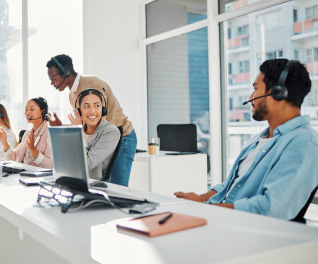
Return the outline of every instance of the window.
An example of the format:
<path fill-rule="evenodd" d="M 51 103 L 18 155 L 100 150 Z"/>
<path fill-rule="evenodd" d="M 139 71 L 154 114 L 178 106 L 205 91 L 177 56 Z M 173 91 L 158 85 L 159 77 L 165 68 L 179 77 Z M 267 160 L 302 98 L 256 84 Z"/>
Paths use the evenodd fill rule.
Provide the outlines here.
<path fill-rule="evenodd" d="M 313 52 L 312 48 L 308 48 L 307 50 L 306 48 L 306 63 L 312 62 L 313 60 L 313 54 L 312 56 Z"/>
<path fill-rule="evenodd" d="M 296 60 L 299 60 L 299 50 L 296 50 L 295 48 L 294 53 L 294 58 L 292 59 Z"/>
<path fill-rule="evenodd" d="M 247 61 L 243 61 L 239 62 L 239 73 L 244 73 L 249 72 L 249 61 L 245 60 Z"/>
<path fill-rule="evenodd" d="M 54 87 L 50 85 L 50 81 L 47 75 L 46 63 L 53 56 L 60 54 L 68 54 L 73 60 L 74 69 L 80 73 L 82 72 L 83 43 L 82 24 L 82 5 L 76 0 L 65 1 L 61 0 L 54 0 L 54 5 L 51 0 L 28 0 L 29 20 L 29 39 L 28 43 L 29 63 L 29 98 L 41 96 L 47 99 L 50 113 L 56 112 L 63 123 L 69 123 L 67 116 L 72 110 L 68 97 L 68 87 L 62 92 L 58 92 Z M 61 17 L 70 17 L 67 23 L 62 19 L 56 19 L 56 13 Z M 50 9 L 46 8 L 50 3 Z M 73 10 L 70 14 L 68 10 Z M 59 41 L 55 41 L 57 37 Z"/>
<path fill-rule="evenodd" d="M 283 50 L 277 50 L 279 51 L 267 52 L 266 55 L 266 59 L 272 59 L 283 58 Z"/>
<path fill-rule="evenodd" d="M 159 0 L 150 4 L 146 5 L 147 29 L 147 38 L 174 29 L 175 32 L 184 32 L 175 36 L 162 37 L 161 41 L 156 41 L 146 44 L 147 62 L 148 134 L 148 138 L 157 137 L 157 126 L 160 124 L 178 124 L 193 123 L 197 125 L 198 144 L 198 148 L 202 153 L 210 153 L 210 121 L 209 98 L 208 35 L 207 27 L 191 29 L 191 24 L 202 21 L 206 21 L 206 1 L 187 1 L 180 5 L 181 1 L 163 1 Z M 184 25 L 188 25 L 186 34 L 184 31 Z"/>
<path fill-rule="evenodd" d="M 232 74 L 232 63 L 229 63 L 228 66 L 228 73 L 231 74 Z"/>
<path fill-rule="evenodd" d="M 206 19 L 207 9 L 207 1 L 205 0 L 186 1 L 174 0 L 157 0 L 146 5 L 146 24 L 147 38 L 173 29 L 205 19 Z M 196 14 L 201 15 L 195 21 L 190 21 L 187 17 L 188 14 Z"/>
<path fill-rule="evenodd" d="M 1 69 L 0 74 L 1 78 L 0 85 L 0 103 L 3 104 L 6 109 L 13 129 L 18 133 L 22 126 L 22 121 L 24 110 L 24 106 L 22 106 L 23 91 L 22 86 L 23 73 L 22 68 L 22 19 L 21 15 L 22 11 L 22 2 L 13 0 L 9 1 L 0 1 L 0 32 L 1 36 L 0 41 L 0 61 Z"/>
<path fill-rule="evenodd" d="M 318 47 L 314 47 L 316 48 L 313 48 L 313 57 L 314 61 L 316 61 L 317 63 L 318 59 Z"/>
<path fill-rule="evenodd" d="M 228 39 L 231 39 L 232 37 L 232 32 L 231 28 L 228 28 Z"/>
<path fill-rule="evenodd" d="M 240 36 L 248 34 L 248 25 L 243 25 L 245 26 L 238 27 L 238 36 Z"/>
<path fill-rule="evenodd" d="M 307 20 L 312 18 L 312 9 L 310 6 L 308 9 L 307 7 L 305 11 L 306 15 L 306 18 Z"/>
<path fill-rule="evenodd" d="M 293 22 L 297 22 L 298 20 L 298 10 L 297 9 L 293 9 Z"/>
<path fill-rule="evenodd" d="M 256 19 L 257 27 L 258 32 L 261 33 L 263 29 L 264 30 L 268 32 L 273 29 L 276 29 L 282 26 L 283 23 L 282 18 L 282 10 L 280 9 L 276 10 L 266 13 L 260 12 Z"/>
<path fill-rule="evenodd" d="M 71 0 L 66 2 L 62 0 L 31 0 L 27 1 L 27 8 L 22 8 L 22 1 L 8 0 L 0 2 L 0 33 L 1 37 L 0 42 L 0 62 L 2 70 L 0 72 L 1 78 L 0 101 L 6 108 L 13 128 L 17 133 L 23 129 L 27 129 L 24 115 L 25 101 L 31 98 L 42 96 L 48 100 L 49 112 L 56 112 L 63 122 L 68 122 L 67 115 L 71 110 L 68 100 L 68 94 L 58 92 L 51 86 L 47 74 L 46 62 L 54 55 L 65 53 L 70 55 L 73 59 L 78 71 L 82 70 L 82 56 L 83 52 L 82 43 L 82 4 L 76 0 Z M 28 36 L 22 36 L 22 15 L 28 13 Z M 23 63 L 22 50 L 26 41 L 28 44 L 27 56 L 25 56 L 28 67 L 22 67 Z M 67 24 L 64 19 L 57 19 L 57 17 L 68 17 Z M 23 83 L 24 77 L 28 82 Z M 71 14 L 68 10 L 72 10 Z M 72 32 L 71 36 L 68 32 Z"/>
<path fill-rule="evenodd" d="M 318 17 L 318 5 L 314 5 L 316 6 L 312 6 L 305 9 L 305 16 L 307 20 L 311 19 L 316 18 Z"/>
<path fill-rule="evenodd" d="M 255 0 L 251 1 L 247 0 L 219 0 L 219 5 L 220 13 L 224 13 L 228 12 L 242 8 L 246 7 L 247 6 L 256 2 L 262 1 L 260 0 Z"/>
<path fill-rule="evenodd" d="M 157 133 L 156 129 L 158 124 L 169 124 L 195 123 L 198 128 L 205 136 L 209 134 L 209 95 L 207 37 L 207 29 L 206 28 L 189 33 L 153 44 L 148 45 L 147 50 L 148 80 L 148 134 L 149 138 L 156 137 Z M 204 152 L 207 152 L 208 146 L 205 146 Z"/>
<path fill-rule="evenodd" d="M 236 72 L 232 65 L 238 65 L 238 74 L 234 78 L 229 75 L 229 80 L 225 84 L 226 94 L 225 92 L 223 102 L 229 104 L 227 107 L 227 119 L 225 124 L 228 135 L 224 140 L 225 144 L 223 150 L 226 154 L 227 159 L 224 165 L 224 170 L 223 175 L 228 175 L 229 170 L 232 166 L 235 159 L 245 143 L 249 138 L 263 130 L 267 125 L 267 123 L 254 121 L 251 117 L 249 105 L 242 106 L 242 102 L 247 101 L 252 91 L 252 84 L 259 71 L 259 66 L 265 59 L 287 58 L 299 60 L 305 64 L 312 78 L 312 91 L 305 99 L 302 109 L 302 113 L 310 115 L 311 119 L 311 124 L 314 126 L 318 124 L 318 102 L 317 98 L 318 90 L 318 65 L 316 62 L 318 58 L 318 41 L 317 34 L 307 37 L 298 35 L 295 39 L 291 33 L 293 30 L 293 23 L 299 20 L 297 9 L 302 11 L 306 10 L 306 16 L 314 17 L 314 8 L 306 8 L 306 1 L 295 0 L 257 11 L 250 14 L 234 18 L 221 23 L 222 32 L 228 32 L 228 27 L 233 29 L 233 25 L 240 25 L 237 29 L 238 35 L 243 34 L 250 28 L 254 28 L 257 30 L 249 32 L 251 42 L 247 44 L 248 50 L 242 49 L 233 52 L 227 44 L 223 47 L 226 58 L 230 63 L 224 65 L 229 68 L 223 70 L 226 72 Z M 250 77 L 247 82 L 242 82 L 242 78 L 248 73 Z M 283 13 L 288 15 L 281 16 Z"/>

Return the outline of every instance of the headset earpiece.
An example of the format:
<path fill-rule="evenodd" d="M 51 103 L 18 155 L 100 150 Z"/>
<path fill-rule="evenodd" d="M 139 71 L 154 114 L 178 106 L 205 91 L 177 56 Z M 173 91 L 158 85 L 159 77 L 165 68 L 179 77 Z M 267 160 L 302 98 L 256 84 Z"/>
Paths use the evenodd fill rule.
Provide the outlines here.
<path fill-rule="evenodd" d="M 42 111 L 41 116 L 43 120 L 47 120 L 48 109 L 48 105 L 46 99 L 42 98 L 45 105 L 45 109 Z"/>
<path fill-rule="evenodd" d="M 290 66 L 292 63 L 292 61 L 288 61 L 283 71 L 281 72 L 277 85 L 273 86 L 271 89 L 271 95 L 273 99 L 277 101 L 281 101 L 286 99 L 288 95 L 288 90 L 285 84 L 289 71 Z"/>
<path fill-rule="evenodd" d="M 286 99 L 288 95 L 288 91 L 286 87 L 285 86 L 277 85 L 276 85 L 271 88 L 271 95 L 273 99 L 277 101 L 281 101 Z"/>
<path fill-rule="evenodd" d="M 61 74 L 63 78 L 68 78 L 66 77 L 70 76 L 70 71 L 65 69 L 59 62 L 56 57 L 52 57 L 51 59 L 56 63 L 62 74 Z"/>
<path fill-rule="evenodd" d="M 102 116 L 107 116 L 108 112 L 108 108 L 103 106 L 102 109 Z"/>
<path fill-rule="evenodd" d="M 81 117 L 81 112 L 80 108 L 76 108 L 76 109 L 78 112 Z"/>

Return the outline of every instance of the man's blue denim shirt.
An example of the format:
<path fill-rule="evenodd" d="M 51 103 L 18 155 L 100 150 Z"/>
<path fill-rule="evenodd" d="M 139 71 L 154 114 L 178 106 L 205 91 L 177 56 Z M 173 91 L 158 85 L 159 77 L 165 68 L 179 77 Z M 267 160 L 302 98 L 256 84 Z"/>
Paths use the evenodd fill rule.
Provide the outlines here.
<path fill-rule="evenodd" d="M 234 209 L 264 215 L 271 216 L 287 220 L 291 220 L 298 214 L 309 198 L 312 191 L 318 184 L 318 133 L 310 127 L 310 120 L 309 116 L 299 116 L 275 128 L 273 132 L 273 138 L 262 147 L 248 171 L 232 189 L 225 201 L 227 203 L 234 203 Z M 269 127 L 260 134 L 252 138 L 243 149 L 235 162 L 227 180 L 220 184 L 213 187 L 217 194 L 211 197 L 208 202 L 211 203 L 220 203 L 225 199 L 227 191 L 229 190 L 233 181 L 237 176 L 238 164 L 245 159 L 249 152 L 255 149 L 260 139 L 268 134 Z"/>

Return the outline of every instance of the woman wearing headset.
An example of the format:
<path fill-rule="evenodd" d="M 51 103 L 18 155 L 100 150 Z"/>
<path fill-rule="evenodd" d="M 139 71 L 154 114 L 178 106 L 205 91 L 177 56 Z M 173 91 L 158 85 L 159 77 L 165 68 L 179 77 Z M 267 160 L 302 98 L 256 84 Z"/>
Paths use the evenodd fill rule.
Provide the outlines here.
<path fill-rule="evenodd" d="M 0 106 L 0 127 L 5 131 L 7 135 L 7 139 L 10 145 L 14 146 L 14 148 L 17 144 L 16 136 L 14 132 L 11 128 L 11 126 L 9 118 L 7 112 L 5 108 L 1 103 Z M 8 160 L 3 150 L 3 146 L 1 142 L 0 143 L 0 159 Z"/>
<path fill-rule="evenodd" d="M 32 129 L 26 131 L 24 135 L 20 144 L 14 149 L 8 142 L 7 135 L 4 129 L 0 127 L 0 140 L 3 145 L 3 149 L 8 159 L 40 167 L 52 169 L 51 152 L 50 144 L 48 141 L 49 136 L 48 129 L 48 124 L 46 116 L 48 112 L 48 108 L 47 101 L 41 97 L 37 97 L 29 100 L 26 105 L 25 110 L 25 116 L 28 122 L 33 125 Z"/>
<path fill-rule="evenodd" d="M 74 110 L 74 117 L 71 113 L 67 116 L 73 125 L 82 125 L 84 121 L 83 127 L 87 153 L 87 159 L 89 174 L 90 178 L 101 180 L 106 173 L 111 159 L 118 143 L 120 138 L 120 133 L 118 128 L 114 125 L 106 120 L 102 120 L 102 117 L 107 115 L 106 101 L 102 94 L 98 90 L 92 89 L 86 89 L 79 94 L 75 103 L 75 107 L 80 106 Z M 103 105 L 103 100 L 105 104 L 105 108 Z"/>

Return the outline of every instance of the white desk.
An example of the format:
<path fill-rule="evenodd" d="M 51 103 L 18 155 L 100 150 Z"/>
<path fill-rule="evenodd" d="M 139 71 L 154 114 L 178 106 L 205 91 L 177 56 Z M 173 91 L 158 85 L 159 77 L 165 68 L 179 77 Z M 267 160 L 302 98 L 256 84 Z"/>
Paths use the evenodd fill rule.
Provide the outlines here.
<path fill-rule="evenodd" d="M 153 192 L 166 195 L 173 196 L 173 193 L 177 191 L 184 191 L 186 192 L 193 191 L 201 194 L 207 192 L 207 154 L 175 155 L 165 155 L 166 152 L 160 151 L 160 155 L 150 155 L 147 153 L 136 153 L 131 172 L 129 183 L 129 187 L 139 190 Z"/>
<path fill-rule="evenodd" d="M 182 205 L 158 208 L 154 213 L 162 211 L 170 211 L 203 217 L 207 219 L 208 225 L 152 238 L 116 229 L 115 224 L 116 220 L 128 217 L 118 210 L 102 208 L 92 208 L 64 214 L 57 208 L 44 209 L 32 206 L 36 200 L 38 187 L 26 187 L 18 182 L 18 175 L 14 175 L 0 180 L 0 263 L 30 263 L 34 264 L 41 263 L 55 264 L 72 263 L 80 264 L 101 263 L 151 263 L 159 264 L 168 263 L 301 263 L 317 263 L 318 229 L 299 224 L 251 214 L 195 202 L 188 202 Z M 111 188 L 124 189 L 128 188 L 109 184 Z"/>

